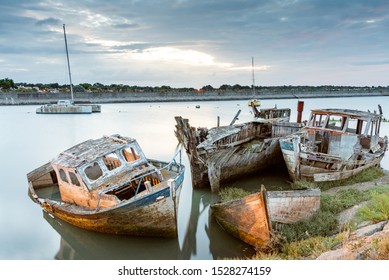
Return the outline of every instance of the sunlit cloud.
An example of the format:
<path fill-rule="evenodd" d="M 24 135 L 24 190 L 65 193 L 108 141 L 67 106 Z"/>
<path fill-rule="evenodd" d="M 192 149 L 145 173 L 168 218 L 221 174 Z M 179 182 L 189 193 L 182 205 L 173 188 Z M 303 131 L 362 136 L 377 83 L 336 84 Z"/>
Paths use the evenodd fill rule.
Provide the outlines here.
<path fill-rule="evenodd" d="M 259 66 L 254 66 L 254 71 L 258 70 L 259 71 L 265 71 L 269 70 L 272 66 L 268 65 L 257 65 Z M 251 66 L 243 66 L 241 67 L 231 67 L 228 69 L 233 70 L 248 70 L 252 71 L 253 69 L 253 67 Z"/>
<path fill-rule="evenodd" d="M 227 68 L 233 65 L 229 63 L 220 63 L 216 62 L 214 57 L 208 54 L 204 53 L 194 50 L 184 50 L 172 47 L 157 47 L 155 48 L 150 48 L 140 51 L 136 51 L 132 53 L 132 57 L 139 60 L 152 61 L 159 61 L 177 63 L 188 64 L 194 66 L 214 66 L 223 67 Z"/>

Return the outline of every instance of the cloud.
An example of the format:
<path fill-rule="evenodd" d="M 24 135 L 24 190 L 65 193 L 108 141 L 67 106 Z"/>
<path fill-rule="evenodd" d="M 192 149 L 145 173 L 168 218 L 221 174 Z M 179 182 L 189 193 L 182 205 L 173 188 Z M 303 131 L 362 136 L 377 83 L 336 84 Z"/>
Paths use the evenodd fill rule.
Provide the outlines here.
<path fill-rule="evenodd" d="M 36 25 L 41 26 L 53 26 L 57 25 L 57 26 L 61 24 L 61 21 L 59 19 L 53 18 L 45 18 L 47 19 L 39 20 L 36 22 Z"/>
<path fill-rule="evenodd" d="M 178 70 L 182 75 L 180 82 L 186 81 L 188 85 L 197 87 L 206 84 L 226 84 L 230 81 L 246 83 L 250 80 L 251 56 L 256 57 L 256 69 L 261 75 L 261 82 L 271 84 L 282 84 L 286 81 L 293 84 L 299 84 L 328 82 L 328 76 L 323 74 L 323 69 L 336 69 L 338 77 L 349 77 L 351 72 L 348 67 L 360 67 L 352 70 L 359 71 L 365 67 L 371 67 L 389 56 L 387 31 L 389 27 L 389 8 L 384 0 L 365 1 L 361 0 L 348 1 L 328 0 L 227 0 L 223 1 L 211 0 L 144 0 L 140 1 L 112 0 L 43 0 L 21 1 L 2 0 L 0 4 L 0 56 L 2 64 L 14 62 L 14 67 L 20 69 L 33 69 L 34 73 L 28 71 L 19 79 L 36 79 L 39 83 L 46 79 L 55 80 L 54 70 L 61 66 L 64 47 L 62 24 L 66 24 L 69 49 L 73 63 L 82 63 L 85 68 L 101 63 L 105 68 L 99 68 L 101 80 L 109 76 L 118 81 L 126 81 L 129 74 L 139 77 L 144 73 L 156 79 L 154 84 L 160 84 L 161 75 L 151 75 L 148 71 L 163 71 L 172 86 L 179 81 L 173 80 Z M 43 70 L 46 66 L 48 72 L 41 75 L 30 65 L 35 65 L 38 60 Z M 136 65 L 136 68 L 120 71 L 115 71 L 124 63 L 128 65 Z M 84 79 L 95 79 L 96 73 L 87 76 L 91 71 L 84 70 Z M 0 68 L 0 76 L 9 76 L 5 68 Z M 366 83 L 370 84 L 369 79 L 378 80 L 365 76 Z M 382 62 L 381 67 L 387 66 Z"/>
<path fill-rule="evenodd" d="M 227 63 L 220 63 L 216 62 L 214 57 L 208 54 L 200 52 L 195 50 L 189 49 L 179 49 L 171 47 L 157 47 L 155 48 L 151 48 L 145 49 L 141 51 L 135 51 L 131 54 L 135 59 L 147 61 L 160 61 L 172 63 L 180 63 L 189 65 L 194 66 L 208 66 L 227 67 L 231 67 L 231 64 Z"/>

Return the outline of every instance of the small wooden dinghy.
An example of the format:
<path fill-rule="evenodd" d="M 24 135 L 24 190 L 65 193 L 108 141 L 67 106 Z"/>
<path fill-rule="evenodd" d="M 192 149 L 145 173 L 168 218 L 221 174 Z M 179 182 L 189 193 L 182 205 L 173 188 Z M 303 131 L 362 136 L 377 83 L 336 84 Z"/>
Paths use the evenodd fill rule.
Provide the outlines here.
<path fill-rule="evenodd" d="M 266 191 L 262 185 L 261 191 L 244 197 L 240 199 L 222 203 L 213 204 L 211 207 L 212 213 L 221 226 L 228 232 L 248 244 L 260 249 L 264 249 L 270 244 L 272 235 L 272 222 L 289 224 L 304 220 L 310 219 L 320 208 L 320 190 L 316 189 L 281 191 Z"/>

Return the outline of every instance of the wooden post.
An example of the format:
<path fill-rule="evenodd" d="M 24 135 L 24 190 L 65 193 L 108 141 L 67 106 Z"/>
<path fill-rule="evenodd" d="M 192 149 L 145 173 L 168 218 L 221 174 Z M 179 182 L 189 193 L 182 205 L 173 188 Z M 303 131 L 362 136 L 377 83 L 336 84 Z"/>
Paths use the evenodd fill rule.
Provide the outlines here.
<path fill-rule="evenodd" d="M 230 126 L 234 124 L 237 119 L 238 121 L 238 117 L 241 112 L 241 110 L 240 108 L 234 118 L 230 124 Z"/>

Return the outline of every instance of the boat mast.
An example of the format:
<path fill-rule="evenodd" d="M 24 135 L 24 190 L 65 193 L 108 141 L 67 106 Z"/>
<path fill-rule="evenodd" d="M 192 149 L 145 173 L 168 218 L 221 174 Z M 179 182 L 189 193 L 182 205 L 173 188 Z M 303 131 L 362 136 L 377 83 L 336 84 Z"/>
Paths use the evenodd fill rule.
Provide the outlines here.
<path fill-rule="evenodd" d="M 255 98 L 255 82 L 254 67 L 254 57 L 252 57 L 252 77 L 253 85 L 252 83 L 253 91 L 253 98 Z"/>
<path fill-rule="evenodd" d="M 65 24 L 63 24 L 64 37 L 65 41 L 65 45 L 67 60 L 68 69 L 70 85 L 71 98 L 71 102 L 72 104 L 74 103 L 73 90 L 71 76 L 70 65 L 69 61 L 69 57 L 67 43 L 66 33 L 65 28 Z"/>

